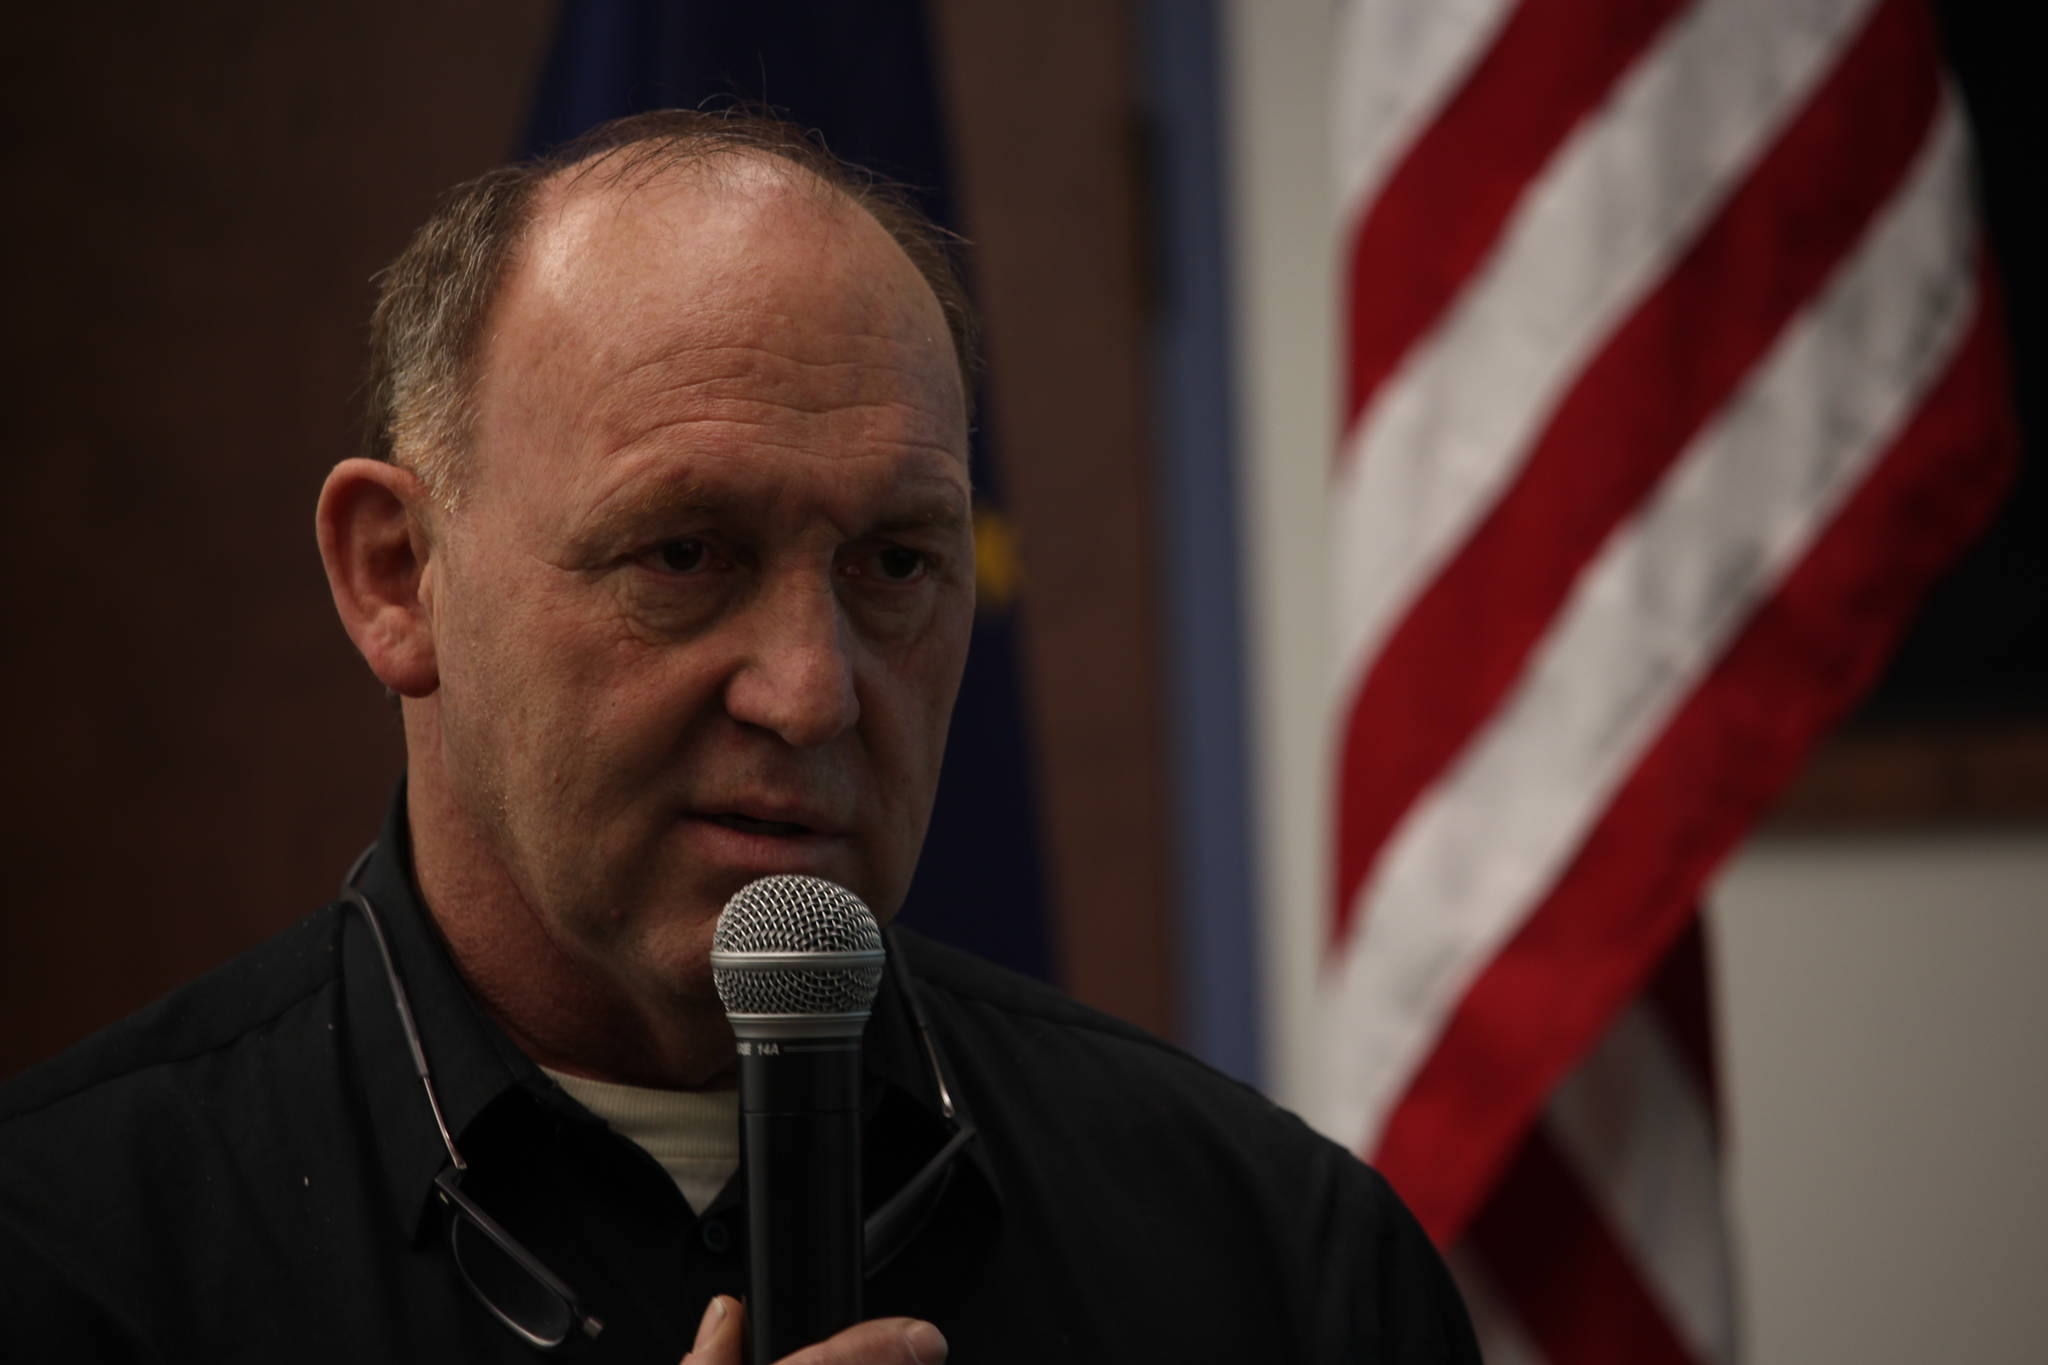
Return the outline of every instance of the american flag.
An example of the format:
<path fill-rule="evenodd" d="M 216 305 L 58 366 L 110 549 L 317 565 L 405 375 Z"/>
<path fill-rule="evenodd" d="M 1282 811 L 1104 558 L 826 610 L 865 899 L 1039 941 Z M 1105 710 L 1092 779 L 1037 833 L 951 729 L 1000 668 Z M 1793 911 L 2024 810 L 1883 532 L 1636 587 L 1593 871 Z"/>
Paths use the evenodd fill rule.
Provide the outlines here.
<path fill-rule="evenodd" d="M 1971 207 L 1966 131 L 1923 0 L 1352 0 L 1340 23 L 1335 140 L 1348 318 L 1344 426 L 1330 491 L 1335 656 L 1335 875 L 1318 1122 L 1381 1167 L 1460 1270 L 1491 1362 L 1731 1361 L 1738 1350 L 1720 1205 L 1712 1064 L 1697 908 L 1710 874 L 1874 676 L 1930 582 L 1990 517 L 2013 463 L 1994 300 Z"/>

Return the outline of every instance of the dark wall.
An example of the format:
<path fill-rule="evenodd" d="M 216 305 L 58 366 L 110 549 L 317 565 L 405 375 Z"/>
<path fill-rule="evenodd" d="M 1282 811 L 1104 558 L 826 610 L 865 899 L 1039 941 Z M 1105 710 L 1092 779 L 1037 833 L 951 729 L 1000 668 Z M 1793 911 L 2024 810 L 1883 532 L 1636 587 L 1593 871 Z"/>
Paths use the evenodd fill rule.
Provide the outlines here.
<path fill-rule="evenodd" d="M 9 736 L 0 931 L 0 1076 L 12 1072 L 286 924 L 327 898 L 352 854 L 369 839 L 400 760 L 395 717 L 335 622 L 310 533 L 314 498 L 326 468 L 350 452 L 369 283 L 442 187 L 503 159 L 516 139 L 554 6 L 550 0 L 248 0 L 199 6 L 41 6 L 10 20 L 4 82 L 7 188 L 7 495 L 0 503 Z"/>
<path fill-rule="evenodd" d="M 1980 172 L 1980 196 L 1988 237 L 2003 289 L 2016 413 L 2024 443 L 2018 478 L 1994 524 L 1934 592 L 1861 718 L 1866 727 L 1975 722 L 2039 727 L 2048 717 L 2048 471 L 2041 466 L 2048 444 L 2048 272 L 2040 246 L 2048 232 L 2048 197 L 2041 172 L 2041 140 L 2045 122 L 2037 54 L 2019 35 L 2023 9 L 1997 0 L 1940 0 L 1936 5 L 1951 68 L 1970 116 Z"/>
<path fill-rule="evenodd" d="M 266 936 L 324 901 L 374 827 L 402 759 L 396 717 L 333 619 L 310 528 L 321 477 L 357 440 L 353 405 L 373 276 L 441 189 L 513 152 L 557 12 L 552 0 L 334 0 L 286 5 L 244 2 L 169 13 L 140 5 L 47 12 L 10 34 L 4 79 L 14 281 L 4 592 L 13 759 L 0 908 L 0 1077 L 20 1069 Z M 1083 999 L 1165 1032 L 1173 1029 L 1151 507 L 1142 231 L 1130 35 L 1123 6 L 1065 0 L 1024 8 L 945 0 L 930 7 L 995 375 L 990 395 L 1025 582 L 1024 681 L 1034 716 L 1046 867 L 1061 943 L 1059 975 Z M 1061 70 L 1059 102 L 1040 101 L 1045 71 Z"/>

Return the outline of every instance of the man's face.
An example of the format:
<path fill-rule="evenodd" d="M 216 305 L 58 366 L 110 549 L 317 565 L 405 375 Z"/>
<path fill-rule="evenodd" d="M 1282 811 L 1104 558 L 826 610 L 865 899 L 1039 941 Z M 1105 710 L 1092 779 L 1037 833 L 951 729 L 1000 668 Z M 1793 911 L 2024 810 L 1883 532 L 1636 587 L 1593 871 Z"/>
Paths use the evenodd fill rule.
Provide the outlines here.
<path fill-rule="evenodd" d="M 548 192 L 486 329 L 469 477 L 432 550 L 425 583 L 439 672 L 436 727 L 445 781 L 482 846 L 559 949 L 636 992 L 703 992 L 710 932 L 724 900 L 750 879 L 773 872 L 813 873 L 848 886 L 885 917 L 901 904 L 927 824 L 973 616 L 973 563 L 961 385 L 944 318 L 926 284 L 886 234 L 858 208 L 791 185 L 783 171 L 752 165 L 641 185 Z"/>

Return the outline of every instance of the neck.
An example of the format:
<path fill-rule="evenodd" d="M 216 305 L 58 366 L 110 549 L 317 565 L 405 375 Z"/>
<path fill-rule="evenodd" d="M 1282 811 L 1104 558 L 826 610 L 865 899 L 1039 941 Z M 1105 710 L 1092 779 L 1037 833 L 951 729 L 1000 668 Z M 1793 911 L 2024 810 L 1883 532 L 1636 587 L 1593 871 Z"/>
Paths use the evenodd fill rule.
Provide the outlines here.
<path fill-rule="evenodd" d="M 408 761 L 407 813 L 415 879 L 426 909 L 447 944 L 458 970 L 483 1008 L 522 1051 L 543 1067 L 604 1081 L 664 1089 L 728 1088 L 734 1082 L 733 1040 L 721 1006 L 709 989 L 685 993 L 649 987 L 613 970 L 538 911 L 485 832 L 459 801 L 437 756 L 431 713 L 410 700 L 406 704 Z"/>

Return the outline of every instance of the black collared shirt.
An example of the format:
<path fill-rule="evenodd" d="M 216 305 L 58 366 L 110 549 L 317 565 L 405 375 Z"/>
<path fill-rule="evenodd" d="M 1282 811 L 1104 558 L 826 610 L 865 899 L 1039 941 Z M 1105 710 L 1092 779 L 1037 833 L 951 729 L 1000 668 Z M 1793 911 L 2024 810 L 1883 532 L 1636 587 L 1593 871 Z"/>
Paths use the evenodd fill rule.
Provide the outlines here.
<path fill-rule="evenodd" d="M 448 1159 L 414 1072 L 377 950 L 360 912 L 342 902 L 0 1090 L 0 1356 L 9 1360 L 518 1361 L 535 1357 L 463 1287 L 449 1253 L 449 1216 L 432 1191 Z M 897 931 L 957 1107 L 979 1136 L 909 1245 L 867 1285 L 869 1314 L 923 1316 L 943 1328 L 957 1362 L 1204 1360 L 1476 1361 L 1463 1309 L 1433 1248 L 1377 1175 L 1257 1095 L 1150 1037 L 983 962 Z M 470 1167 L 462 1188 L 567 1281 L 606 1328 L 557 1352 L 564 1358 L 675 1363 L 711 1294 L 744 1292 L 743 1174 L 697 1217 L 656 1162 L 572 1101 L 505 1037 L 470 998 L 412 885 L 401 799 L 359 884 L 385 923 L 454 1137 Z M 887 978 L 865 1040 L 867 1190 L 872 1204 L 900 1187 L 951 1135 L 904 998 Z"/>

